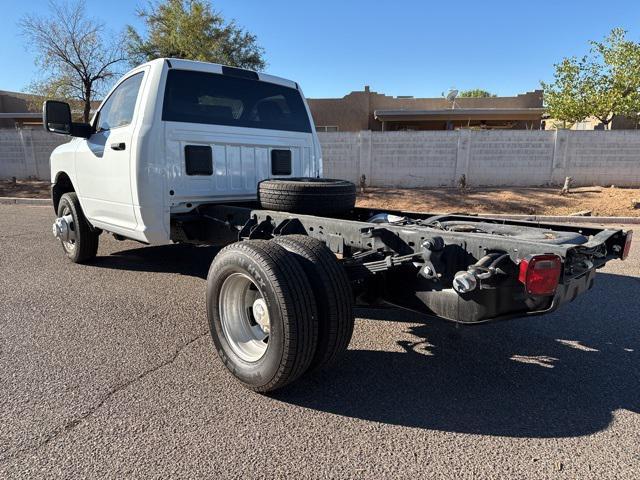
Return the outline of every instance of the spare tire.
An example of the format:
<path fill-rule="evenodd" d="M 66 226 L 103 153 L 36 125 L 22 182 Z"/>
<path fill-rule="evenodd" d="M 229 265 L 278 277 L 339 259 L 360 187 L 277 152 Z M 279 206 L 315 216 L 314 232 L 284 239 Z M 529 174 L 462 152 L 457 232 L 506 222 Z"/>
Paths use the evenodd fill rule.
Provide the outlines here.
<path fill-rule="evenodd" d="M 337 214 L 345 212 L 354 208 L 356 197 L 356 186 L 351 182 L 344 180 L 317 178 L 289 178 L 285 179 L 271 179 L 260 182 L 258 189 L 258 197 L 262 208 L 271 210 L 320 215 Z"/>

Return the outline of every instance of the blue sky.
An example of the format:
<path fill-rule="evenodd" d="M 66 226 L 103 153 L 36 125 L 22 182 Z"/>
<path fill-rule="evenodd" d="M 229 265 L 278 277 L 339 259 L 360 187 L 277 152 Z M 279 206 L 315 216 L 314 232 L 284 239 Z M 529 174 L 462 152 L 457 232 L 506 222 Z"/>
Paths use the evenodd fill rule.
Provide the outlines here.
<path fill-rule="evenodd" d="M 612 27 L 619 26 L 628 29 L 630 38 L 640 41 L 640 1 L 561 1 L 549 2 L 485 1 L 432 2 L 414 0 L 386 2 L 362 1 L 220 0 L 213 3 L 215 8 L 258 36 L 259 43 L 266 49 L 267 72 L 299 81 L 308 97 L 340 97 L 367 84 L 374 90 L 392 95 L 437 96 L 451 88 L 484 88 L 500 95 L 512 95 L 538 88 L 539 81 L 551 78 L 553 64 L 563 57 L 586 53 L 588 39 L 601 39 Z M 47 0 L 0 0 L 3 24 L 0 34 L 0 50 L 3 66 L 0 70 L 0 90 L 22 91 L 36 73 L 32 53 L 28 51 L 16 25 L 21 16 L 29 12 L 46 12 Z M 111 30 L 118 31 L 127 23 L 138 24 L 134 12 L 144 1 L 111 0 L 107 1 L 87 0 L 89 14 L 101 18 Z"/>

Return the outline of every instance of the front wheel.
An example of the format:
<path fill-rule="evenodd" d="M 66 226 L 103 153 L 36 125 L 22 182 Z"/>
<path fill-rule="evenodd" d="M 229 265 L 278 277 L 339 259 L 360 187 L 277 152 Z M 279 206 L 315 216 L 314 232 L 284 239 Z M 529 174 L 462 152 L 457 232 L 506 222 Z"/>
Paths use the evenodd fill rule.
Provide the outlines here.
<path fill-rule="evenodd" d="M 58 207 L 58 216 L 53 224 L 53 235 L 60 240 L 63 250 L 68 258 L 75 263 L 82 263 L 94 258 L 96 256 L 99 242 L 99 232 L 93 229 L 86 219 L 82 211 L 76 192 L 70 192 L 63 195 L 60 200 Z"/>
<path fill-rule="evenodd" d="M 303 270 L 294 257 L 281 246 L 269 241 L 253 240 L 233 244 L 221 250 L 212 263 L 207 277 L 207 310 L 211 335 L 217 351 L 223 363 L 234 376 L 250 389 L 260 392 L 268 392 L 278 389 L 295 380 L 307 370 L 314 356 L 317 342 L 318 328 L 317 312 L 311 287 Z"/>

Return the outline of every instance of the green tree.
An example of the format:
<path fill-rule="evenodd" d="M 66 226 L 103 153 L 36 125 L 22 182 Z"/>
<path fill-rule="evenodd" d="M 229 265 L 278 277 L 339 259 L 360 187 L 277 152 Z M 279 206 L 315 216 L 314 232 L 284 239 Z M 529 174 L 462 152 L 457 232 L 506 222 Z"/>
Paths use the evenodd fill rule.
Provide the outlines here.
<path fill-rule="evenodd" d="M 492 98 L 498 96 L 482 89 L 471 89 L 469 90 L 464 90 L 459 93 L 458 97 L 465 98 Z"/>
<path fill-rule="evenodd" d="M 47 15 L 27 14 L 17 24 L 28 42 L 28 48 L 36 52 L 36 64 L 41 70 L 40 76 L 27 87 L 28 92 L 51 98 L 59 98 L 67 100 L 82 109 L 84 122 L 89 121 L 92 100 L 102 94 L 112 78 L 120 73 L 118 67 L 124 60 L 124 53 L 121 47 L 121 39 L 108 34 L 100 21 L 87 17 L 84 1 L 60 2 L 50 1 Z"/>
<path fill-rule="evenodd" d="M 136 64 L 162 57 L 173 57 L 217 63 L 255 70 L 263 69 L 266 65 L 263 57 L 264 51 L 257 43 L 256 36 L 247 32 L 238 26 L 234 20 L 227 22 L 223 16 L 212 8 L 208 2 L 203 0 L 165 0 L 160 2 L 150 3 L 147 9 L 140 9 L 137 13 L 146 25 L 146 34 L 139 34 L 132 25 L 127 26 L 127 48 L 131 63 Z"/>
<path fill-rule="evenodd" d="M 551 83 L 542 82 L 547 113 L 553 118 L 570 123 L 578 122 L 590 117 L 596 117 L 606 128 L 615 115 L 634 116 L 640 111 L 640 43 L 626 39 L 626 30 L 616 28 L 601 42 L 592 41 L 589 54 L 579 58 L 575 57 L 565 58 L 555 66 L 554 78 Z"/>

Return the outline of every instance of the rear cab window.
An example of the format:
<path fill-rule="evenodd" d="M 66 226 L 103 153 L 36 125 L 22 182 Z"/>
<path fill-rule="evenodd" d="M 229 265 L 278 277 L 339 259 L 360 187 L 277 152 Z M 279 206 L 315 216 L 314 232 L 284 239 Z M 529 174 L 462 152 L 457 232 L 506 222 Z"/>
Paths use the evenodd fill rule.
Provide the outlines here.
<path fill-rule="evenodd" d="M 171 69 L 168 73 L 164 97 L 162 120 L 167 121 L 218 125 L 311 133 L 311 126 L 308 113 L 300 93 L 297 89 L 251 78 L 220 74 L 176 69 Z"/>

